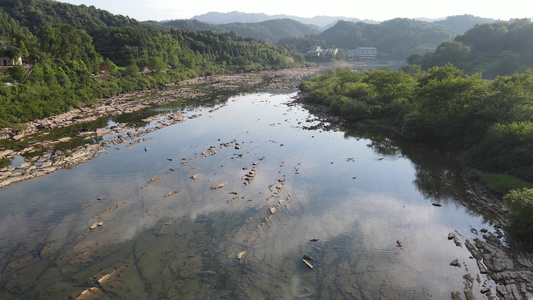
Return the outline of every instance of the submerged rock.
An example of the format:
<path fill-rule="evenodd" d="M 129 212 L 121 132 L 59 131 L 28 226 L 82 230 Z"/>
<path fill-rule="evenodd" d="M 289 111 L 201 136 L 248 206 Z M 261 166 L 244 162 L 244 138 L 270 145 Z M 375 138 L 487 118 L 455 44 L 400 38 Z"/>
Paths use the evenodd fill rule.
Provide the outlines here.
<path fill-rule="evenodd" d="M 459 263 L 458 259 L 454 259 L 454 261 L 453 259 L 451 263 L 450 261 L 450 264 L 451 266 L 460 267 L 460 263 Z"/>
<path fill-rule="evenodd" d="M 229 183 L 227 182 L 223 182 L 225 183 L 221 183 L 217 185 L 211 186 L 210 190 L 211 189 L 212 190 L 219 189 L 227 185 Z"/>
<path fill-rule="evenodd" d="M 100 226 L 103 226 L 103 222 L 96 222 L 92 224 L 89 228 L 91 230 L 93 230 Z"/>

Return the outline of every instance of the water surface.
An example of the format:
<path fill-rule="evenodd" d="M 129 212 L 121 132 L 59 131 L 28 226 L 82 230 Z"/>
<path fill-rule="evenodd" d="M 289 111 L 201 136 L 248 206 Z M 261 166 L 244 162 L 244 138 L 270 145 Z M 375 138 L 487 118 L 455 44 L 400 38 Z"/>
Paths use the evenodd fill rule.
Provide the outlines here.
<path fill-rule="evenodd" d="M 448 299 L 451 292 L 464 290 L 463 275 L 470 273 L 474 279 L 474 292 L 478 298 L 481 286 L 494 287 L 494 283 L 481 274 L 466 248 L 447 239 L 448 233 L 455 232 L 461 243 L 478 236 L 476 230 L 483 228 L 493 231 L 489 218 L 468 208 L 467 192 L 456 163 L 440 151 L 423 144 L 403 140 L 391 132 L 381 129 L 342 128 L 338 131 L 322 131 L 318 118 L 291 102 L 294 92 L 286 93 L 252 93 L 235 96 L 216 106 L 187 108 L 169 105 L 152 109 L 157 111 L 184 110 L 187 115 L 198 114 L 202 116 L 148 134 L 151 140 L 129 147 L 119 144 L 89 162 L 42 177 L 16 184 L 0 190 L 0 293 L 3 299 L 90 299 L 353 299 Z M 311 256 L 312 270 L 302 262 L 303 255 Z M 246 181 L 244 175 L 253 170 L 253 180 Z M 453 259 L 459 259 L 460 268 L 449 265 Z M 108 120 L 109 127 L 121 120 Z M 102 226 L 88 229 L 100 221 Z"/>

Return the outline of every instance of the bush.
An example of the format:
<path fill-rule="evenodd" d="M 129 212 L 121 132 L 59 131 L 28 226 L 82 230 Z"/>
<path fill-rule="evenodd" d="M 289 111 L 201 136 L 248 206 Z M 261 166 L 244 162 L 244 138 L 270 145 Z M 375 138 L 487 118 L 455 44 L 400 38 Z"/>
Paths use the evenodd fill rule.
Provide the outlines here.
<path fill-rule="evenodd" d="M 520 190 L 512 190 L 504 196 L 504 200 L 511 208 L 512 225 L 509 227 L 509 231 L 517 236 L 524 244 L 529 251 L 533 250 L 533 188 L 525 188 Z"/>
<path fill-rule="evenodd" d="M 404 116 L 401 127 L 401 132 L 403 136 L 409 139 L 418 139 L 422 140 L 426 135 L 426 131 L 428 127 L 427 123 L 424 119 L 422 115 L 416 111 L 414 111 Z"/>
<path fill-rule="evenodd" d="M 371 118 L 372 114 L 369 106 L 365 103 L 358 101 L 352 100 L 344 103 L 340 108 L 340 115 L 348 120 L 353 121 L 358 121 L 366 119 Z"/>

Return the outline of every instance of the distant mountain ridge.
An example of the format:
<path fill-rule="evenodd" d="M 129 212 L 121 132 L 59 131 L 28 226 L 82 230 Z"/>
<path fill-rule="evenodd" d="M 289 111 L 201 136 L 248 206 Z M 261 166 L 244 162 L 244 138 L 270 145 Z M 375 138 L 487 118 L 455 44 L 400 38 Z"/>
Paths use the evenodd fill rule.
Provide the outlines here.
<path fill-rule="evenodd" d="M 241 22 L 242 23 L 254 23 L 277 19 L 292 19 L 305 24 L 311 24 L 319 27 L 325 29 L 334 25 L 339 20 L 354 22 L 378 23 L 380 22 L 369 20 L 363 20 L 356 18 L 352 18 L 337 16 L 316 16 L 312 18 L 301 17 L 281 14 L 282 15 L 269 15 L 262 13 L 246 13 L 235 11 L 233 11 L 228 13 L 212 12 L 192 17 L 191 19 L 213 24 L 224 24 Z"/>
<path fill-rule="evenodd" d="M 356 18 L 352 18 L 340 16 L 316 16 L 312 18 L 308 18 L 288 15 L 269 15 L 262 13 L 246 13 L 235 11 L 227 13 L 212 12 L 192 17 L 191 20 L 196 20 L 211 24 L 248 23 L 255 23 L 278 19 L 292 19 L 305 24 L 311 24 L 319 27 L 325 30 L 333 26 L 339 21 L 347 21 L 355 23 L 361 22 L 369 24 L 378 24 L 383 22 L 372 20 L 363 20 Z M 414 20 L 427 22 L 442 25 L 461 33 L 465 32 L 477 24 L 493 23 L 499 20 L 487 18 L 464 14 L 466 15 L 461 15 L 449 16 L 445 18 L 434 19 L 422 18 L 415 18 Z"/>

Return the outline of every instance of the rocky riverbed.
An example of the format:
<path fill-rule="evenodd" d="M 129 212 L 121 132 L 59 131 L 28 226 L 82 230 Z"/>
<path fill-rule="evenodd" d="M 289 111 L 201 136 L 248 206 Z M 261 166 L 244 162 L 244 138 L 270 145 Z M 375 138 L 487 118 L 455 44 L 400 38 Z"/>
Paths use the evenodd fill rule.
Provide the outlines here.
<path fill-rule="evenodd" d="M 98 105 L 73 109 L 66 113 L 44 119 L 36 120 L 23 125 L 25 129 L 20 131 L 12 128 L 5 128 L 0 131 L 0 140 L 10 140 L 22 143 L 33 135 L 46 135 L 48 130 L 91 122 L 102 118 L 135 112 L 152 105 L 161 105 L 180 100 L 201 98 L 216 92 L 237 90 L 237 89 L 258 87 L 265 83 L 262 89 L 274 90 L 295 89 L 301 79 L 331 66 L 322 65 L 315 67 L 276 70 L 226 75 L 217 75 L 196 78 L 168 85 L 164 87 L 127 94 L 101 100 Z M 129 128 L 127 124 L 120 124 L 87 132 L 81 132 L 77 135 L 88 142 L 68 151 L 55 150 L 54 145 L 70 141 L 73 137 L 62 137 L 56 140 L 46 140 L 34 143 L 30 142 L 21 149 L 0 149 L 0 159 L 11 159 L 15 156 L 25 156 L 29 153 L 43 153 L 26 158 L 20 165 L 0 168 L 0 188 L 19 182 L 49 174 L 59 169 L 72 167 L 95 157 L 113 145 L 128 143 L 139 143 L 144 141 L 141 137 L 149 133 L 198 116 L 186 116 L 182 113 L 167 113 L 158 115 L 144 121 L 151 121 L 158 120 L 159 125 L 146 130 L 140 130 Z M 103 142 L 94 144 L 91 140 L 105 136 L 110 137 Z"/>

